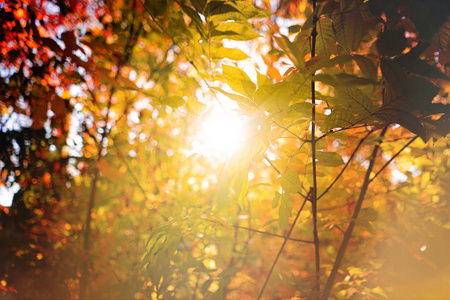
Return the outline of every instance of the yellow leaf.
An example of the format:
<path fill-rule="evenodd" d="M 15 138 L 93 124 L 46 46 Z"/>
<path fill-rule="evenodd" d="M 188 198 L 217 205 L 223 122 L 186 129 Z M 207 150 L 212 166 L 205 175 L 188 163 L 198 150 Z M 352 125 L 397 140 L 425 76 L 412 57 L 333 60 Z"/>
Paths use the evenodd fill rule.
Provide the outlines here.
<path fill-rule="evenodd" d="M 187 103 L 187 111 L 195 115 L 200 115 L 207 109 L 207 105 L 194 99 L 193 97 L 189 97 Z"/>

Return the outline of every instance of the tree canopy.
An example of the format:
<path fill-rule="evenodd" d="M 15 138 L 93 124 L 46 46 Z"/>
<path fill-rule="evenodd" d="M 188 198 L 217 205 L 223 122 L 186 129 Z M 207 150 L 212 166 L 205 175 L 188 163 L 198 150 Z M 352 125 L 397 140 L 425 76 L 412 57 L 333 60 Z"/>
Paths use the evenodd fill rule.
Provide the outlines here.
<path fill-rule="evenodd" d="M 26 298 L 229 299 L 337 299 L 440 298 L 449 296 L 450 181 L 450 78 L 450 1 L 440 0 L 254 0 L 102 0 L 1 0 L 0 5 L 0 146 L 0 259 L 0 295 L 6 299 Z"/>

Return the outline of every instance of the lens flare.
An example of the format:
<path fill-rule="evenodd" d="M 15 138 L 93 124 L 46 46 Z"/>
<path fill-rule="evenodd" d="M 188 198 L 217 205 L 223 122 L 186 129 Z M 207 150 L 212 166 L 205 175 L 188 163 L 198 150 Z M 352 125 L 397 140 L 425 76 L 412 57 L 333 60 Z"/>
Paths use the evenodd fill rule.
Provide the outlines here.
<path fill-rule="evenodd" d="M 243 133 L 243 119 L 239 116 L 221 108 L 212 108 L 204 117 L 197 135 L 196 141 L 194 144 L 194 152 L 201 154 L 208 157 L 226 160 L 231 156 L 234 151 L 237 151 L 244 138 Z"/>

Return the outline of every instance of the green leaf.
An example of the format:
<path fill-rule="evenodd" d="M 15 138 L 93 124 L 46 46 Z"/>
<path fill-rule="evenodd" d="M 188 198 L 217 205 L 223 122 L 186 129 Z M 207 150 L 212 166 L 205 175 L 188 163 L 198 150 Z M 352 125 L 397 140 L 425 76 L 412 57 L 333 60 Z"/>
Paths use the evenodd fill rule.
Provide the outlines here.
<path fill-rule="evenodd" d="M 447 20 L 435 34 L 431 40 L 431 42 L 442 50 L 446 49 L 449 47 L 450 43 L 450 21 L 448 18 Z"/>
<path fill-rule="evenodd" d="M 207 105 L 194 99 L 193 97 L 189 97 L 186 105 L 188 112 L 189 112 L 195 115 L 200 115 L 207 109 Z"/>
<path fill-rule="evenodd" d="M 285 53 L 293 63 L 297 69 L 304 69 L 304 57 L 305 53 L 303 53 L 297 44 L 291 42 L 287 36 L 281 35 L 280 37 L 274 36 L 275 41 L 276 41 L 279 46 Z"/>
<path fill-rule="evenodd" d="M 242 103 L 249 106 L 255 106 L 255 105 L 249 98 L 235 94 L 227 92 L 220 88 L 215 87 L 211 87 L 211 89 L 216 90 L 228 97 L 230 99 L 235 101 L 239 103 Z"/>
<path fill-rule="evenodd" d="M 286 193 L 283 193 L 280 198 L 281 198 L 281 203 L 279 209 L 279 225 L 280 229 L 284 230 L 287 226 L 289 222 L 289 218 L 291 217 L 293 206 L 294 201 L 290 194 Z"/>
<path fill-rule="evenodd" d="M 237 1 L 233 3 L 237 6 L 237 7 L 240 12 L 246 17 L 246 19 L 263 18 L 270 17 L 272 13 L 262 8 L 256 6 L 251 3 L 252 2 L 248 3 L 244 1 Z"/>
<path fill-rule="evenodd" d="M 157 100 L 161 103 L 159 104 L 170 106 L 168 107 L 176 108 L 181 106 L 184 105 L 185 102 L 182 97 L 178 96 L 168 96 L 166 97 L 161 97 Z"/>
<path fill-rule="evenodd" d="M 272 83 L 270 79 L 268 77 L 261 74 L 257 71 L 257 83 L 258 87 L 260 87 L 266 85 L 271 85 Z"/>
<path fill-rule="evenodd" d="M 362 208 L 359 214 L 357 219 L 360 220 L 372 221 L 376 221 L 378 217 L 378 212 L 373 208 L 368 207 L 366 208 Z"/>
<path fill-rule="evenodd" d="M 235 13 L 240 14 L 239 10 L 234 3 L 225 1 L 207 1 L 207 5 L 205 10 L 205 14 L 208 16 L 225 15 L 231 13 Z"/>
<path fill-rule="evenodd" d="M 359 86 L 372 85 L 376 83 L 376 81 L 366 78 L 348 74 L 344 73 L 338 74 L 319 74 L 314 76 L 313 79 L 316 81 L 320 81 L 326 84 L 331 85 L 336 87 L 345 86 L 355 86 L 353 87 Z"/>
<path fill-rule="evenodd" d="M 317 26 L 316 49 L 316 53 L 321 54 L 329 58 L 333 52 L 331 48 L 333 45 L 335 49 L 335 35 L 333 31 L 332 23 L 331 19 L 325 17 L 321 17 L 317 22 Z"/>
<path fill-rule="evenodd" d="M 376 221 L 377 217 L 378 217 L 378 213 L 375 209 L 371 208 L 362 208 L 360 212 L 358 217 L 355 221 L 356 224 L 362 227 L 368 231 L 374 234 L 374 230 L 370 222 Z"/>
<path fill-rule="evenodd" d="M 374 288 L 371 291 L 371 293 L 377 295 L 377 297 L 381 297 L 385 299 L 388 299 L 389 297 L 386 293 L 381 287 L 378 286 Z"/>
<path fill-rule="evenodd" d="M 339 106 L 345 107 L 347 109 L 361 116 L 369 116 L 375 111 L 375 107 L 371 99 L 365 93 L 358 89 L 354 88 L 340 87 L 335 87 L 336 95 L 332 102 Z"/>
<path fill-rule="evenodd" d="M 204 24 L 197 11 L 196 11 L 190 7 L 182 4 L 180 4 L 181 7 L 184 12 L 190 17 L 192 21 L 195 25 L 197 29 L 203 38 L 207 38 L 206 31 L 207 33 L 207 30 Z"/>
<path fill-rule="evenodd" d="M 353 55 L 353 58 L 364 76 L 372 80 L 376 81 L 378 68 L 374 61 L 371 59 L 361 55 Z"/>
<path fill-rule="evenodd" d="M 232 90 L 238 93 L 246 96 L 251 99 L 252 99 L 256 89 L 256 85 L 252 82 L 246 73 L 240 69 L 232 66 L 227 65 L 223 65 L 223 75 L 227 81 L 228 84 Z"/>
<path fill-rule="evenodd" d="M 351 127 L 357 123 L 357 119 L 355 118 L 354 113 L 350 112 L 348 109 L 342 108 L 337 108 L 332 111 L 330 115 L 328 115 L 323 124 L 321 127 L 321 131 L 326 132 L 333 129 L 338 128 L 346 128 Z"/>
<path fill-rule="evenodd" d="M 357 6 L 352 9 L 343 13 L 338 14 L 334 17 L 332 22 L 335 33 L 336 31 L 336 36 L 339 43 L 342 46 L 346 53 L 354 52 L 358 50 L 364 33 L 363 21 L 360 10 L 359 6 Z"/>
<path fill-rule="evenodd" d="M 236 266 L 232 266 L 224 269 L 218 276 L 222 278 L 233 276 L 234 274 L 240 270 L 241 270 L 241 267 Z"/>
<path fill-rule="evenodd" d="M 212 284 L 214 280 L 213 279 L 209 279 L 207 280 L 202 284 L 201 289 L 203 295 L 206 295 L 204 294 L 208 293 L 208 289 L 211 284 Z"/>
<path fill-rule="evenodd" d="M 235 176 L 233 180 L 233 189 L 234 193 L 233 198 L 240 205 L 241 209 L 244 209 L 244 200 L 247 193 L 248 187 L 248 168 L 249 162 L 245 162 L 247 163 L 241 163 L 239 168 L 236 172 Z"/>
<path fill-rule="evenodd" d="M 334 167 L 339 166 L 344 164 L 344 162 L 341 156 L 336 152 L 331 152 L 317 151 L 316 154 L 317 164 L 322 165 L 320 166 Z"/>
<path fill-rule="evenodd" d="M 302 26 L 300 25 L 291 25 L 293 26 L 289 26 L 288 29 L 289 30 L 289 34 L 293 34 L 297 33 L 301 30 Z"/>
<path fill-rule="evenodd" d="M 374 116 L 380 120 L 385 122 L 387 124 L 391 123 L 398 124 L 404 127 L 410 131 L 418 135 L 425 143 L 428 139 L 427 132 L 426 130 L 420 121 L 415 115 L 410 112 L 401 109 L 393 108 L 383 108 L 378 111 L 374 113 Z"/>
<path fill-rule="evenodd" d="M 227 23 L 222 23 L 215 27 L 211 32 L 211 38 L 214 40 L 220 40 L 225 39 L 243 41 L 251 40 L 260 37 L 258 33 L 254 31 L 252 25 L 247 22 L 225 22 Z"/>
<path fill-rule="evenodd" d="M 289 107 L 285 116 L 285 118 L 290 119 L 307 118 L 311 118 L 312 108 L 315 106 L 311 103 L 305 102 L 299 102 L 301 103 L 296 103 L 290 106 Z"/>
<path fill-rule="evenodd" d="M 167 7 L 167 0 L 145 0 L 145 5 L 152 17 L 156 18 L 162 16 L 166 13 Z"/>
<path fill-rule="evenodd" d="M 227 48 L 219 45 L 213 44 L 211 44 L 208 46 L 212 48 L 210 50 L 211 54 L 211 58 L 214 59 L 220 59 L 227 58 L 229 59 L 238 61 L 239 60 L 243 60 L 248 58 L 248 55 L 241 50 L 233 48 Z"/>
<path fill-rule="evenodd" d="M 246 21 L 250 19 L 259 18 L 263 18 L 270 17 L 271 13 L 265 9 L 257 7 L 251 4 L 244 1 L 239 1 L 233 2 L 229 1 L 225 2 L 215 1 L 210 1 L 208 5 L 208 9 L 211 9 L 210 13 L 211 17 L 210 20 L 216 24 L 219 22 L 230 20 L 241 21 Z"/>
<path fill-rule="evenodd" d="M 197 12 L 202 13 L 203 13 L 204 7 L 205 9 L 206 3 L 208 1 L 204 0 L 192 0 L 190 1 L 191 3 L 194 7 Z"/>
<path fill-rule="evenodd" d="M 391 57 L 399 54 L 407 47 L 407 42 L 405 36 L 405 29 L 394 29 L 390 30 L 388 29 L 381 33 L 376 42 L 376 46 L 379 53 L 384 56 Z"/>
<path fill-rule="evenodd" d="M 435 79 L 446 78 L 446 77 L 436 66 L 428 64 L 425 60 L 422 60 L 407 53 L 407 54 L 401 56 L 395 59 L 395 63 L 402 67 L 405 71 L 422 76 Z"/>
<path fill-rule="evenodd" d="M 319 60 L 316 62 L 310 65 L 308 65 L 308 73 L 313 73 L 320 69 L 324 68 L 333 67 L 339 64 L 342 64 L 352 60 L 354 56 L 350 55 L 341 55 L 331 59 Z"/>
<path fill-rule="evenodd" d="M 285 192 L 289 194 L 294 193 L 300 192 L 301 188 L 301 184 L 297 172 L 293 170 L 288 168 L 282 175 L 281 173 L 281 186 Z"/>
<path fill-rule="evenodd" d="M 278 207 L 281 195 L 279 192 L 275 192 L 275 195 L 272 202 L 272 208 L 274 208 Z"/>
<path fill-rule="evenodd" d="M 258 88 L 254 95 L 254 101 L 259 105 L 264 105 L 264 109 L 268 111 L 273 111 L 278 110 L 288 104 L 292 97 L 291 91 L 289 88 L 289 82 L 283 81 L 278 83 L 269 85 L 264 85 Z"/>

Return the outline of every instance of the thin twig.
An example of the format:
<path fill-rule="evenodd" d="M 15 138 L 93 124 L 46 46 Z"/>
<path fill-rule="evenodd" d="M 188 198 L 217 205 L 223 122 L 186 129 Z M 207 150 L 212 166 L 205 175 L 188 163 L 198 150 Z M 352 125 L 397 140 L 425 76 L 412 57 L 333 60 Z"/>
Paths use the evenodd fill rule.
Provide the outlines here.
<path fill-rule="evenodd" d="M 112 136 L 111 138 L 113 142 L 113 145 L 116 150 L 116 152 L 119 157 L 125 165 L 129 174 L 130 174 L 135 183 L 135 184 L 142 193 L 144 197 L 145 201 L 149 202 L 149 200 L 147 196 L 147 193 L 140 183 L 134 172 L 132 171 L 130 166 L 126 160 L 123 156 L 118 147 L 116 141 Z M 158 210 L 154 208 L 150 209 L 155 212 L 158 212 Z"/>
<path fill-rule="evenodd" d="M 277 173 L 281 175 L 281 173 L 277 167 L 270 161 L 266 155 L 264 155 L 264 159 L 268 162 Z"/>
<path fill-rule="evenodd" d="M 346 169 L 349 165 L 356 153 L 359 148 L 362 144 L 368 137 L 372 132 L 373 131 L 369 131 L 367 135 L 359 141 L 359 142 L 357 146 L 354 150 L 349 159 L 341 171 L 338 175 L 334 180 L 326 189 L 317 199 L 318 200 L 324 196 L 333 186 L 338 180 L 342 175 Z"/>
<path fill-rule="evenodd" d="M 305 199 L 296 216 L 296 217 L 284 239 L 283 243 L 274 261 L 263 285 L 257 299 L 260 300 L 269 281 L 272 273 L 277 262 L 286 244 L 289 239 L 293 229 L 294 228 L 299 217 L 306 203 L 310 198 L 312 195 L 312 191 L 311 189 L 308 195 Z"/>
<path fill-rule="evenodd" d="M 370 184 L 386 167 L 398 156 L 398 155 L 412 143 L 419 137 L 417 136 L 415 136 L 400 150 L 387 161 L 383 166 L 369 181 Z"/>
<path fill-rule="evenodd" d="M 305 141 L 306 140 L 302 138 L 293 132 L 288 128 L 284 126 L 279 124 L 274 120 L 272 120 L 273 124 L 274 124 L 282 129 L 283 129 L 294 136 L 297 139 L 301 141 Z"/>
<path fill-rule="evenodd" d="M 283 238 L 293 241 L 305 243 L 313 243 L 315 242 L 307 240 L 292 238 L 288 237 L 272 233 L 246 227 L 235 225 L 232 226 L 232 227 L 255 232 L 262 234 L 276 237 Z"/>
<path fill-rule="evenodd" d="M 373 150 L 370 161 L 361 190 L 358 200 L 356 203 L 352 219 L 349 224 L 346 230 L 335 260 L 329 277 L 327 281 L 322 295 L 320 299 L 328 299 L 339 269 L 343 260 L 347 247 L 352 236 L 353 231 L 356 225 L 356 220 L 358 217 L 364 199 L 370 183 L 370 175 L 373 169 L 378 151 L 380 148 L 381 141 L 385 134 L 389 126 L 385 126 L 382 131 L 380 135 L 380 142 L 376 144 Z"/>
<path fill-rule="evenodd" d="M 268 162 L 277 173 L 281 175 L 282 174 L 280 170 L 279 172 L 279 169 L 268 159 L 266 155 L 264 155 L 264 159 Z M 304 198 L 308 197 L 304 195 L 300 192 L 297 192 L 297 194 L 298 194 Z"/>

